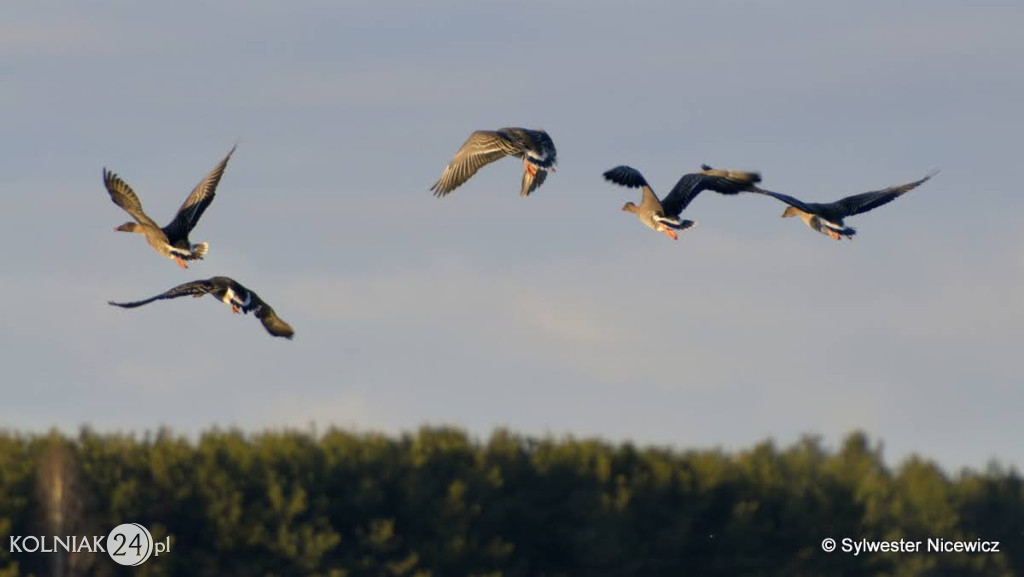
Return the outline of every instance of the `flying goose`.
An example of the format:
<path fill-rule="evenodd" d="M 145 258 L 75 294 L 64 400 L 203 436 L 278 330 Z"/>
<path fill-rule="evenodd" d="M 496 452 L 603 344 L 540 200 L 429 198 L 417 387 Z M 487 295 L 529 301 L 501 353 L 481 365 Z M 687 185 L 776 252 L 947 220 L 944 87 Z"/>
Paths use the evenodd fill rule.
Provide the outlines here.
<path fill-rule="evenodd" d="M 512 127 L 491 131 L 474 131 L 454 156 L 439 179 L 431 188 L 435 197 L 443 197 L 467 181 L 482 167 L 506 156 L 513 156 L 521 159 L 524 167 L 521 189 L 521 196 L 526 197 L 544 183 L 548 171 L 556 172 L 556 149 L 550 136 L 542 130 L 534 130 Z"/>
<path fill-rule="evenodd" d="M 294 331 L 290 325 L 278 317 L 273 308 L 262 300 L 257 294 L 230 278 L 221 276 L 194 281 L 179 285 L 159 295 L 140 301 L 124 303 L 108 301 L 108 304 L 124 308 L 133 308 L 145 305 L 158 300 L 190 296 L 197 298 L 210 293 L 224 303 L 229 305 L 235 314 L 253 312 L 271 336 L 293 339 Z"/>
<path fill-rule="evenodd" d="M 886 204 L 924 183 L 939 172 L 934 170 L 920 180 L 879 190 L 854 195 L 829 203 L 816 203 L 804 202 L 791 196 L 757 188 L 753 192 L 773 197 L 788 205 L 781 216 L 785 218 L 797 216 L 811 229 L 837 240 L 844 237 L 852 239 L 857 230 L 844 224 L 844 218 L 867 212 Z"/>
<path fill-rule="evenodd" d="M 674 240 L 679 239 L 676 230 L 685 230 L 696 225 L 695 221 L 679 219 L 680 214 L 702 190 L 711 190 L 724 194 L 733 194 L 753 189 L 755 184 L 761 180 L 759 173 L 728 170 L 716 170 L 709 167 L 698 173 L 684 174 L 669 193 L 660 201 L 640 172 L 632 167 L 622 165 L 606 171 L 603 175 L 607 181 L 629 188 L 642 187 L 642 198 L 640 206 L 628 201 L 621 210 L 636 214 L 642 223 L 654 230 L 664 233 Z"/>
<path fill-rule="evenodd" d="M 191 245 L 188 236 L 214 198 L 216 189 L 228 162 L 236 147 L 233 147 L 224 159 L 201 180 L 186 199 L 171 222 L 162 228 L 145 213 L 140 200 L 130 186 L 114 173 L 104 168 L 103 173 L 104 184 L 113 202 L 134 218 L 136 222 L 128 222 L 116 227 L 115 231 L 140 233 L 144 235 L 148 243 L 160 254 L 175 261 L 181 268 L 188 268 L 184 261 L 202 259 L 208 253 L 209 244 L 205 242 Z"/>

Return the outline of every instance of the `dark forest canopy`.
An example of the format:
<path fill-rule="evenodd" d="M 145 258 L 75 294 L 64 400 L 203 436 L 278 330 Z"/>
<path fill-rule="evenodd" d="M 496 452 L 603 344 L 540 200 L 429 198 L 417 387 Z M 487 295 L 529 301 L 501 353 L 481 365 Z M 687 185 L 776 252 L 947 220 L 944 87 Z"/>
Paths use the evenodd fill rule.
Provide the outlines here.
<path fill-rule="evenodd" d="M 782 449 L 767 441 L 745 452 L 679 451 L 589 440 L 534 438 L 499 430 L 482 442 L 452 428 L 429 428 L 398 437 L 333 430 L 319 436 L 295 432 L 257 434 L 211 431 L 192 442 L 164 431 L 141 438 L 84 431 L 77 437 L 0 434 L 0 577 L 57 575 L 56 555 L 10 553 L 9 535 L 103 535 L 121 522 L 138 522 L 149 528 L 157 541 L 171 536 L 172 551 L 137 568 L 120 567 L 104 555 L 75 554 L 61 560 L 66 575 L 208 576 L 464 576 L 493 577 L 742 575 L 815 576 L 1024 575 L 1024 489 L 1018 473 L 993 465 L 983 472 L 965 470 L 952 477 L 931 462 L 914 457 L 893 468 L 885 466 L 880 448 L 861 433 L 851 434 L 834 453 L 812 437 Z M 1000 541 L 1000 553 L 824 553 L 820 544 L 825 539 Z"/>

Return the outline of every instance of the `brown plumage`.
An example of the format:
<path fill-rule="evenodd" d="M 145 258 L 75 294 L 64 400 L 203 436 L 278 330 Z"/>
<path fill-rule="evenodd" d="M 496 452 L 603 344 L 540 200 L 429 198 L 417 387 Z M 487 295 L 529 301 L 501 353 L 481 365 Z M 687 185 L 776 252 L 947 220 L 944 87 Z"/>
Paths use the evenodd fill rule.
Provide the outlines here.
<path fill-rule="evenodd" d="M 551 137 L 545 131 L 511 127 L 491 131 L 476 131 L 472 133 L 452 159 L 437 182 L 430 188 L 437 197 L 445 196 L 466 182 L 482 167 L 507 156 L 512 156 L 522 159 L 524 170 L 521 186 L 521 196 L 525 197 L 540 187 L 546 179 L 548 171 L 555 172 L 556 158 L 557 153 Z"/>
<path fill-rule="evenodd" d="M 183 268 L 187 268 L 185 261 L 203 259 L 208 252 L 209 244 L 205 242 L 194 244 L 190 242 L 188 236 L 214 198 L 217 187 L 235 147 L 233 147 L 222 161 L 209 172 L 196 186 L 181 206 L 172 221 L 162 228 L 146 214 L 138 197 L 128 184 L 113 172 L 103 169 L 104 184 L 113 202 L 134 218 L 136 222 L 128 222 L 116 227 L 115 231 L 142 233 L 148 242 L 157 252 L 174 261 Z"/>
<path fill-rule="evenodd" d="M 760 179 L 760 174 L 752 172 L 707 169 L 697 173 L 683 175 L 667 196 L 659 200 L 656 195 L 640 172 L 632 167 L 622 165 L 606 171 L 603 175 L 606 180 L 625 187 L 642 189 L 642 199 L 639 207 L 631 202 L 625 204 L 621 210 L 636 214 L 642 223 L 654 230 L 662 232 L 674 240 L 678 239 L 677 230 L 685 230 L 696 225 L 695 221 L 679 219 L 681 213 L 701 191 L 710 190 L 724 194 L 735 194 L 742 191 L 751 190 Z"/>

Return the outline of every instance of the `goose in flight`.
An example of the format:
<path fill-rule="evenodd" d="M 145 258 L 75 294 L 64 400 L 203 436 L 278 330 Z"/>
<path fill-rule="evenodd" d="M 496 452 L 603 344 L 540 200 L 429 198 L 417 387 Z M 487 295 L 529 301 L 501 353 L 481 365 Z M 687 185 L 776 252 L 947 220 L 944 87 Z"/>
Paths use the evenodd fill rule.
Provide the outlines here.
<path fill-rule="evenodd" d="M 790 196 L 758 188 L 752 192 L 773 197 L 788 205 L 781 216 L 785 218 L 797 216 L 811 229 L 837 240 L 845 237 L 852 240 L 857 230 L 844 224 L 844 218 L 864 213 L 889 203 L 926 182 L 939 172 L 934 170 L 920 180 L 879 190 L 867 192 L 846 197 L 832 203 L 817 203 L 805 202 Z"/>
<path fill-rule="evenodd" d="M 679 219 L 680 214 L 702 190 L 711 190 L 724 194 L 734 194 L 754 189 L 754 184 L 761 181 L 759 173 L 728 170 L 716 170 L 709 167 L 697 173 L 684 174 L 665 198 L 659 200 L 640 172 L 632 167 L 622 165 L 606 171 L 603 175 L 607 181 L 629 188 L 642 188 L 642 198 L 640 206 L 628 201 L 621 210 L 636 214 L 642 223 L 653 230 L 662 232 L 674 240 L 678 239 L 677 230 L 685 230 L 696 225 L 695 221 Z"/>
<path fill-rule="evenodd" d="M 549 171 L 556 172 L 556 149 L 550 136 L 545 131 L 511 127 L 491 131 L 474 131 L 454 156 L 439 179 L 431 188 L 437 198 L 448 194 L 471 178 L 480 168 L 507 156 L 513 156 L 521 159 L 524 167 L 520 195 L 525 198 L 543 184 Z"/>
<path fill-rule="evenodd" d="M 143 235 L 150 246 L 162 255 L 174 261 L 182 268 L 188 268 L 185 261 L 203 259 L 208 252 L 209 244 L 205 242 L 191 245 L 188 236 L 214 198 L 217 187 L 235 147 L 233 147 L 224 159 L 201 180 L 186 199 L 171 222 L 162 228 L 144 212 L 141 202 L 130 186 L 114 173 L 104 168 L 103 173 L 104 184 L 113 202 L 131 216 L 136 222 L 127 222 L 115 228 L 115 231 L 139 233 Z"/>
<path fill-rule="evenodd" d="M 193 281 L 179 285 L 159 295 L 135 302 L 121 303 L 108 301 L 108 304 L 124 308 L 133 308 L 145 305 L 158 300 L 190 296 L 198 298 L 208 294 L 229 305 L 235 314 L 253 312 L 271 336 L 293 339 L 294 331 L 290 325 L 278 317 L 273 308 L 265 302 L 254 292 L 228 277 L 219 276 L 208 279 Z"/>

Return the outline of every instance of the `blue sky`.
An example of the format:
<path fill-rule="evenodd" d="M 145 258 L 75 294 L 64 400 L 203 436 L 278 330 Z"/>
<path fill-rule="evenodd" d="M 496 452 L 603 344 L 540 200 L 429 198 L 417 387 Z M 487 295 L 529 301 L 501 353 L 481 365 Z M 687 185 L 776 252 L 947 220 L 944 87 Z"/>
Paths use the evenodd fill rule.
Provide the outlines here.
<path fill-rule="evenodd" d="M 1020 467 L 1024 371 L 1020 357 L 1024 334 L 1024 201 L 1016 184 L 1024 94 L 1024 6 L 1011 2 L 922 1 L 892 3 L 648 2 L 628 6 L 618 2 L 333 2 L 31 3 L 8 7 L 0 31 L 0 186 L 6 193 L 0 348 L 5 373 L 0 425 L 30 432 L 89 423 L 102 430 L 141 430 L 166 425 L 186 434 L 214 425 L 250 428 L 335 425 L 390 432 L 446 422 L 483 434 L 500 425 L 531 433 L 591 435 L 684 447 L 742 448 L 769 436 L 784 444 L 810 432 L 833 443 L 857 427 L 882 440 L 892 461 L 917 451 L 953 469 L 999 460 Z M 935 168 L 939 176 L 895 203 L 849 221 L 861 232 L 853 242 L 837 243 L 779 215 L 784 207 L 768 197 L 701 195 L 686 213 L 700 224 L 673 243 L 618 209 L 636 193 L 604 183 L 601 172 L 624 162 L 641 170 L 661 194 L 702 163 L 762 171 L 765 187 L 819 201 L 914 180 Z M 111 168 L 133 186 L 156 221 L 167 221 L 193 186 L 237 141 L 240 146 L 192 240 L 211 242 L 210 256 L 183 272 L 136 238 L 111 231 L 126 218 L 102 187 L 101 168 Z M 559 147 L 559 171 L 526 201 L 518 197 L 520 166 L 514 159 L 494 163 L 443 200 L 427 190 L 471 130 L 511 125 L 545 128 Z M 236 317 L 214 299 L 170 301 L 131 311 L 110 308 L 105 301 L 142 299 L 185 281 L 227 274 L 254 289 L 297 329 L 293 343 L 268 337 L 255 319 Z"/>

